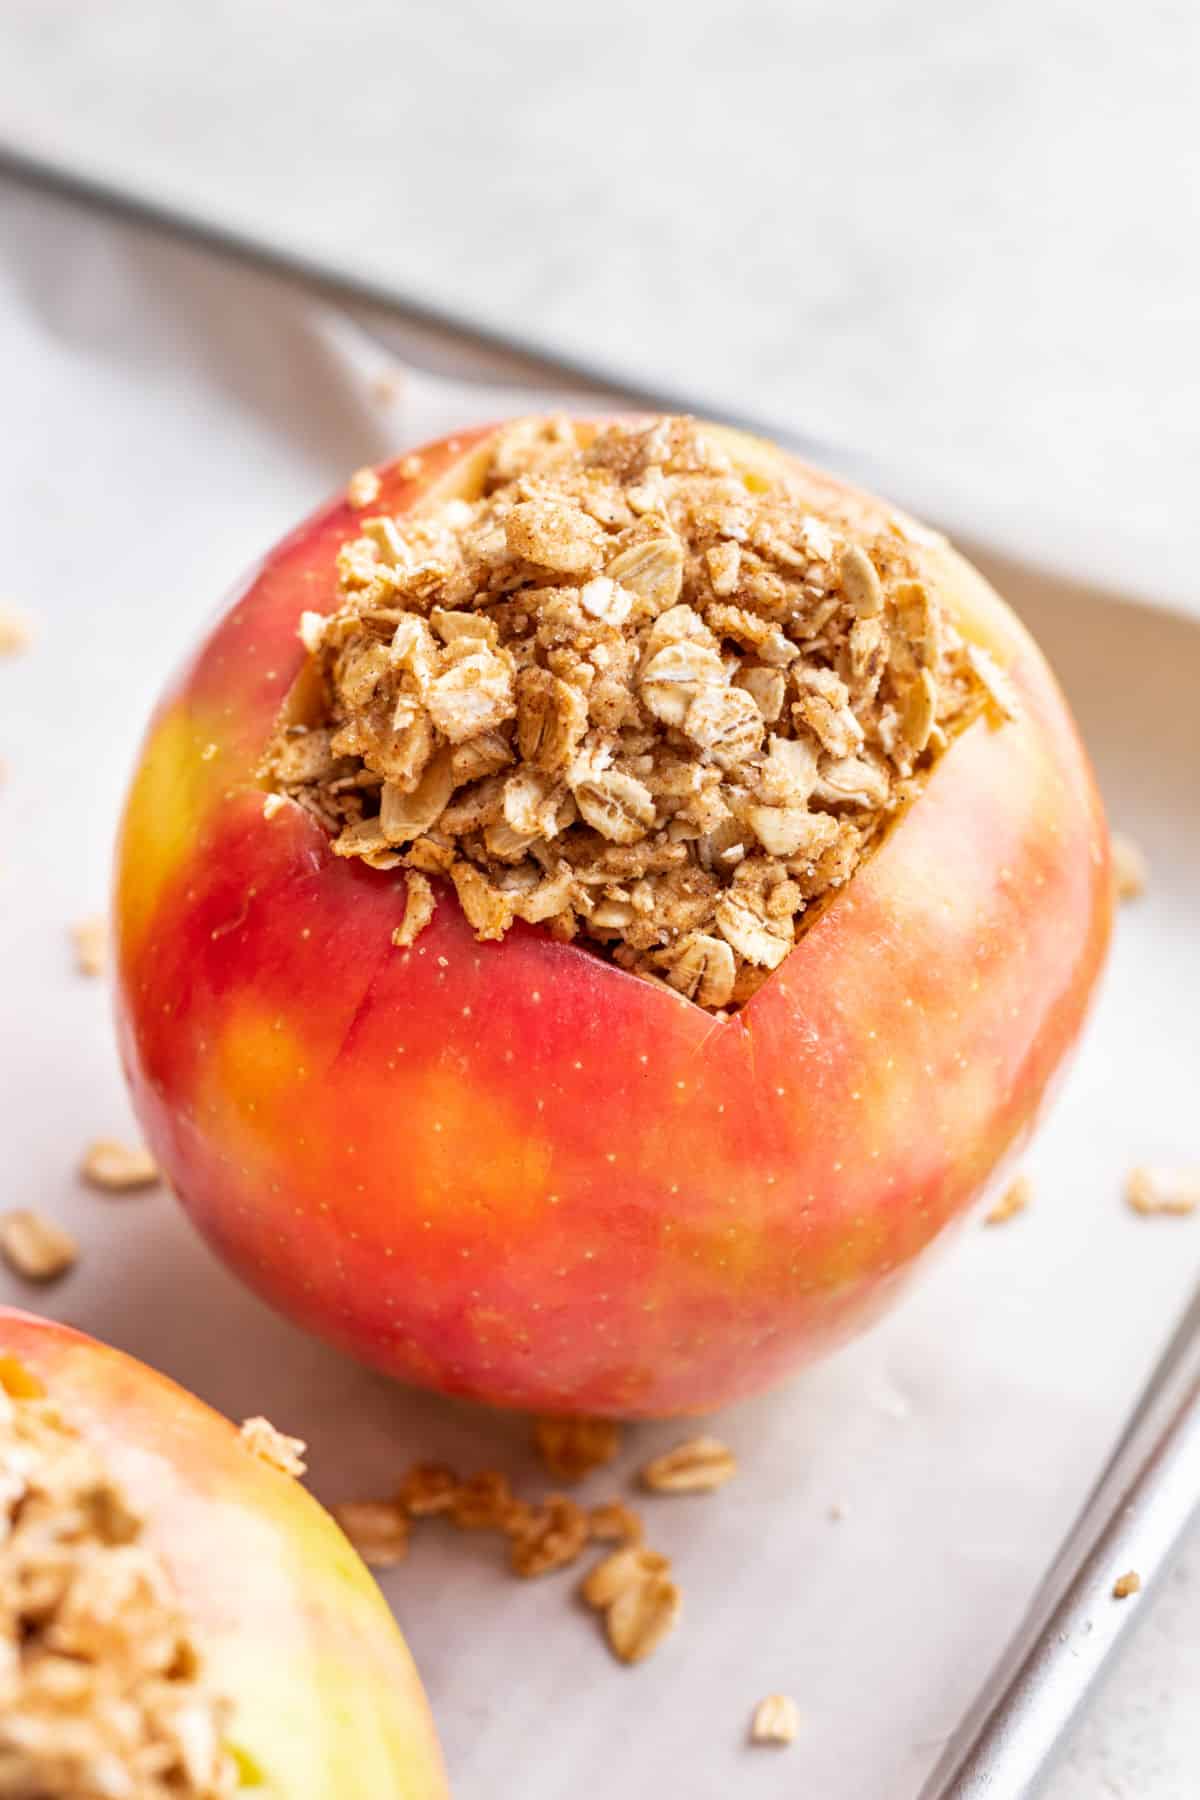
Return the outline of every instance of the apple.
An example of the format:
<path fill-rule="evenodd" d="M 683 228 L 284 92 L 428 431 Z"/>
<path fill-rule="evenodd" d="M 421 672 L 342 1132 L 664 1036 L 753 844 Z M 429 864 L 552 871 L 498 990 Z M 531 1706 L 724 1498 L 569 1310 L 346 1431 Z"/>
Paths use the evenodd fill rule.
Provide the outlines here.
<path fill-rule="evenodd" d="M 335 558 L 360 518 L 344 500 L 326 507 L 267 556 L 163 699 L 150 725 L 121 828 L 116 881 L 119 1037 L 133 1096 L 150 1144 L 189 1212 L 220 1254 L 277 1308 L 371 1364 L 409 1381 L 513 1407 L 632 1416 L 704 1411 L 761 1388 L 857 1331 L 888 1303 L 915 1261 L 1023 1144 L 1084 1018 L 1111 929 L 1107 832 L 1088 763 L 1059 689 L 1030 635 L 980 575 L 947 545 L 871 498 L 792 463 L 818 506 L 846 506 L 869 530 L 902 532 L 960 630 L 1005 668 L 1018 716 L 998 730 L 980 720 L 950 747 L 915 804 L 752 1000 L 725 1020 L 538 928 L 518 924 L 500 944 L 477 942 L 449 889 L 411 953 L 390 943 L 404 910 L 405 877 L 334 857 L 322 825 L 292 803 L 268 818 L 255 771 L 304 663 L 299 615 L 336 605 Z M 378 512 L 477 491 L 493 427 L 441 443 L 379 471 Z M 781 451 L 730 432 L 722 440 L 746 475 L 780 467 Z"/>
<path fill-rule="evenodd" d="M 66 1327 L 10 1309 L 0 1309 L 0 1382 L 14 1394 L 44 1393 L 94 1449 L 145 1524 L 144 1541 L 161 1556 L 201 1648 L 208 1685 L 234 1704 L 228 1737 L 243 1768 L 242 1785 L 291 1800 L 443 1800 L 449 1791 L 420 1680 L 395 1623 L 372 1577 L 328 1514 L 301 1486 L 250 1451 L 229 1422 L 157 1372 L 121 1352 Z"/>

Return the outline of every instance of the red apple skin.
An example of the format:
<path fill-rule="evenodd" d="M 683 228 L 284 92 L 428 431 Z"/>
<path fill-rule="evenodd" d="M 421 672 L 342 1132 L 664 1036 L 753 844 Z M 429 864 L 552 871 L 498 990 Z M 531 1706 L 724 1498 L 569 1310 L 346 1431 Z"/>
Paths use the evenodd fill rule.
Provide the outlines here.
<path fill-rule="evenodd" d="M 127 805 L 117 859 L 118 1021 L 124 1063 L 147 1138 L 193 1218 L 222 1256 L 277 1308 L 364 1360 L 408 1381 L 513 1407 L 636 1416 L 704 1411 L 764 1387 L 857 1331 L 886 1305 L 917 1257 L 1026 1140 L 1050 1081 L 1077 1037 L 1107 947 L 1111 911 L 1107 832 L 1087 760 L 1052 674 L 1020 623 L 964 559 L 878 502 L 791 463 L 815 498 L 863 524 L 904 532 L 964 631 L 1005 664 L 1020 715 L 999 729 L 980 721 L 955 744 L 890 837 L 752 1001 L 729 1022 L 520 923 L 501 944 L 478 944 L 449 892 L 413 950 L 393 949 L 406 880 L 333 857 L 321 827 L 292 803 L 268 820 L 252 774 L 304 656 L 296 634 L 300 611 L 335 606 L 334 556 L 362 516 L 336 502 L 297 530 L 266 559 L 164 698 L 151 724 Z M 487 430 L 431 447 L 415 480 L 386 467 L 376 510 L 404 511 L 430 490 L 456 491 Z M 729 443 L 760 464 L 780 454 L 730 434 Z"/>
<path fill-rule="evenodd" d="M 31 1374 L 78 1432 L 96 1448 L 145 1521 L 146 1539 L 162 1556 L 201 1648 L 210 1685 L 234 1704 L 228 1738 L 262 1778 L 249 1789 L 292 1800 L 448 1800 L 443 1765 L 418 1675 L 377 1585 L 333 1521 L 299 1483 L 252 1455 L 229 1422 L 147 1365 L 64 1326 L 0 1307 L 0 1373 L 21 1383 Z"/>

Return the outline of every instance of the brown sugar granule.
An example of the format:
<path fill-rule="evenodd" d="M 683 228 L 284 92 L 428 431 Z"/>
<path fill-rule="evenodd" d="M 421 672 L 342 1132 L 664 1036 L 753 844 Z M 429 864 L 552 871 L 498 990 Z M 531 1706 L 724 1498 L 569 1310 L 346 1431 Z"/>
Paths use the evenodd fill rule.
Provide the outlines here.
<path fill-rule="evenodd" d="M 1130 1571 L 1120 1576 L 1115 1582 L 1112 1591 L 1114 1599 L 1123 1599 L 1136 1594 L 1141 1590 L 1141 1576 L 1135 1571 Z"/>
<path fill-rule="evenodd" d="M 615 1421 L 581 1416 L 561 1415 L 535 1419 L 532 1433 L 534 1446 L 545 1467 L 558 1479 L 573 1483 L 581 1480 L 595 1469 L 609 1464 L 616 1456 L 620 1446 L 620 1427 Z"/>
<path fill-rule="evenodd" d="M 13 1358 L 0 1373 L 0 1776 L 4 1795 L 84 1800 L 225 1800 L 238 1790 L 238 1763 L 224 1743 L 232 1708 L 207 1683 L 201 1654 L 161 1559 L 143 1542 L 143 1521 L 95 1451 L 79 1437 L 38 1383 L 11 1379 Z"/>
<path fill-rule="evenodd" d="M 478 938 L 500 940 L 519 919 L 581 944 L 715 1012 L 741 1005 L 784 959 L 817 906 L 844 886 L 919 789 L 950 741 L 982 713 L 998 724 L 1013 708 L 1003 673 L 961 637 L 923 580 L 916 537 L 872 524 L 780 464 L 777 474 L 743 470 L 701 425 L 678 418 L 591 428 L 560 420 L 523 420 L 496 435 L 478 497 L 425 503 L 408 516 L 369 516 L 339 554 L 337 607 L 326 617 L 306 612 L 302 626 L 316 708 L 281 727 L 263 765 L 263 779 L 313 812 L 333 835 L 335 854 L 448 881 Z"/>
<path fill-rule="evenodd" d="M 984 1224 L 990 1226 L 1002 1224 L 1028 1209 L 1032 1195 L 1032 1184 L 1028 1176 L 1018 1176 L 1006 1189 L 984 1216 Z"/>

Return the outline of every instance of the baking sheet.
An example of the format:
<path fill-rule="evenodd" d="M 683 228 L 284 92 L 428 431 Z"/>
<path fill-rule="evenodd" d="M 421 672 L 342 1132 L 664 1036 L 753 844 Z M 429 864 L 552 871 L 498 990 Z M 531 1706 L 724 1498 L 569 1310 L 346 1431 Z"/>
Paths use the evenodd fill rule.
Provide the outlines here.
<path fill-rule="evenodd" d="M 1059 1105 L 1026 1162 L 1037 1192 L 1031 1212 L 998 1231 L 967 1222 L 904 1305 L 872 1335 L 781 1391 L 712 1420 L 738 1453 L 743 1473 L 718 1496 L 645 1501 L 651 1540 L 673 1556 L 686 1599 L 683 1627 L 652 1662 L 632 1672 L 613 1664 L 565 1578 L 515 1582 L 491 1541 L 423 1531 L 407 1564 L 383 1577 L 429 1687 L 459 1800 L 697 1796 L 813 1794 L 823 1800 L 909 1800 L 1015 1624 L 1196 1276 L 1200 1223 L 1138 1220 L 1120 1204 L 1121 1174 L 1135 1160 L 1194 1161 L 1200 819 L 1195 778 L 1200 629 L 1179 617 L 1112 603 L 1014 566 L 997 573 L 1058 664 L 1090 742 L 1114 817 L 1146 844 L 1156 875 L 1149 895 L 1124 913 L 1102 1002 Z M 164 1195 L 110 1200 L 81 1189 L 74 1166 L 87 1139 L 131 1131 L 101 986 L 74 973 L 67 925 L 104 905 L 112 822 L 154 692 L 242 567 L 357 464 L 511 404 L 511 397 L 411 377 L 381 385 L 389 361 L 346 321 L 284 286 L 0 184 L 0 327 L 4 340 L 4 598 L 32 614 L 38 641 L 29 656 L 0 665 L 0 754 L 10 769 L 0 800 L 0 971 L 5 1205 L 36 1204 L 70 1224 L 86 1246 L 80 1266 L 55 1289 L 33 1293 L 0 1272 L 0 1297 L 70 1320 L 156 1363 L 235 1417 L 262 1411 L 312 1442 L 312 1485 L 325 1500 L 382 1490 L 414 1456 L 507 1467 L 527 1493 L 543 1490 L 520 1421 L 402 1391 L 303 1338 L 233 1284 Z M 788 1754 L 746 1748 L 748 1712 L 768 1690 L 795 1694 L 805 1720 Z M 589 1498 L 623 1489 L 634 1465 L 681 1434 L 665 1425 L 631 1433 L 623 1463 L 588 1484 Z"/>

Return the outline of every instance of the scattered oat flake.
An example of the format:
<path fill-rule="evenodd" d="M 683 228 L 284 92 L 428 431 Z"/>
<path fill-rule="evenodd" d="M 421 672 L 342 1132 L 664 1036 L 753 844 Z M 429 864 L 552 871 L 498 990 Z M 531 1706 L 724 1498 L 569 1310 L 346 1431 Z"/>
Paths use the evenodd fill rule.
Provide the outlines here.
<path fill-rule="evenodd" d="M 81 1162 L 80 1172 L 84 1180 L 94 1187 L 111 1192 L 125 1192 L 153 1186 L 160 1180 L 160 1170 L 148 1150 L 140 1146 L 130 1146 L 115 1140 L 99 1139 L 89 1145 Z"/>
<path fill-rule="evenodd" d="M 458 1475 L 446 1465 L 426 1462 L 413 1465 L 407 1472 L 398 1487 L 397 1496 L 398 1502 L 412 1518 L 430 1517 L 449 1512 L 461 1485 Z"/>
<path fill-rule="evenodd" d="M 1122 1599 L 1134 1595 L 1140 1591 L 1142 1583 L 1140 1575 L 1135 1571 L 1129 1571 L 1118 1578 L 1114 1584 L 1112 1591 L 1114 1599 Z"/>
<path fill-rule="evenodd" d="M 288 803 L 284 794 L 272 793 L 265 796 L 262 810 L 263 818 L 268 821 L 272 820 L 282 812 Z"/>
<path fill-rule="evenodd" d="M 368 1566 L 376 1568 L 393 1567 L 407 1555 L 410 1527 L 408 1515 L 397 1501 L 366 1500 L 345 1502 L 332 1506 L 332 1514 L 353 1546 Z"/>
<path fill-rule="evenodd" d="M 640 1543 L 643 1535 L 643 1524 L 639 1514 L 619 1499 L 594 1505 L 590 1510 L 589 1519 L 590 1532 L 594 1541 L 633 1544 Z"/>
<path fill-rule="evenodd" d="M 656 1492 L 668 1493 L 709 1492 L 725 1484 L 737 1471 L 736 1461 L 731 1451 L 720 1440 L 707 1436 L 700 1436 L 684 1442 L 645 1465 L 641 1472 L 641 1480 L 646 1487 Z"/>
<path fill-rule="evenodd" d="M 525 1579 L 556 1571 L 573 1563 L 585 1548 L 589 1538 L 588 1515 L 572 1499 L 554 1494 L 540 1506 L 530 1509 L 515 1532 L 510 1528 L 510 1563 L 515 1573 Z"/>
<path fill-rule="evenodd" d="M 20 613 L 7 607 L 0 606 L 0 655 L 12 655 L 27 649 L 32 641 L 32 631 L 27 619 Z"/>
<path fill-rule="evenodd" d="M 616 1457 L 620 1444 L 620 1429 L 616 1421 L 580 1416 L 563 1415 L 537 1418 L 533 1427 L 533 1441 L 535 1449 L 548 1470 L 559 1479 L 573 1483 L 581 1480 L 594 1469 L 607 1465 Z"/>
<path fill-rule="evenodd" d="M 1130 837 L 1118 833 L 1113 835 L 1111 844 L 1113 884 L 1118 901 L 1126 901 L 1139 897 L 1146 889 L 1149 873 L 1147 860 L 1139 845 Z"/>
<path fill-rule="evenodd" d="M 1004 1223 L 1027 1209 L 1032 1197 L 1032 1184 L 1028 1176 L 1023 1175 L 1016 1178 L 984 1216 L 985 1225 L 992 1226 Z"/>
<path fill-rule="evenodd" d="M 351 476 L 346 489 L 347 502 L 352 507 L 359 509 L 371 504 L 378 498 L 381 487 L 380 478 L 373 468 L 366 466 L 358 470 Z"/>
<path fill-rule="evenodd" d="M 635 1544 L 614 1552 L 604 1557 L 592 1568 L 582 1584 L 580 1591 L 586 1604 L 596 1610 L 606 1611 L 627 1587 L 652 1577 L 665 1576 L 670 1572 L 669 1558 Z"/>
<path fill-rule="evenodd" d="M 71 1268 L 78 1258 L 79 1248 L 76 1239 L 64 1228 L 34 1209 L 13 1209 L 0 1214 L 0 1252 L 15 1272 L 28 1280 L 41 1282 L 53 1280 Z"/>
<path fill-rule="evenodd" d="M 71 936 L 74 948 L 77 970 L 87 977 L 98 977 L 106 972 L 109 936 L 108 920 L 102 915 L 93 915 L 80 920 L 71 926 Z"/>
<path fill-rule="evenodd" d="M 679 1587 L 666 1575 L 652 1575 L 623 1587 L 607 1610 L 607 1635 L 610 1646 L 620 1660 L 630 1664 L 640 1662 L 650 1655 L 674 1628 L 680 1615 L 682 1599 Z"/>
<path fill-rule="evenodd" d="M 1126 1181 L 1125 1194 L 1128 1205 L 1140 1215 L 1187 1216 L 1200 1209 L 1200 1168 L 1183 1168 L 1147 1165 L 1139 1165 L 1130 1171 Z"/>
<path fill-rule="evenodd" d="M 794 1741 L 799 1727 L 799 1715 L 795 1701 L 785 1694 L 772 1694 L 763 1698 L 756 1707 L 751 1720 L 750 1733 L 751 1742 L 755 1744 L 786 1746 Z"/>
<path fill-rule="evenodd" d="M 304 1474 L 307 1466 L 304 1459 L 307 1446 L 303 1440 L 281 1433 L 266 1417 L 256 1416 L 244 1420 L 239 1430 L 242 1442 L 251 1453 L 278 1471 L 297 1478 Z"/>

